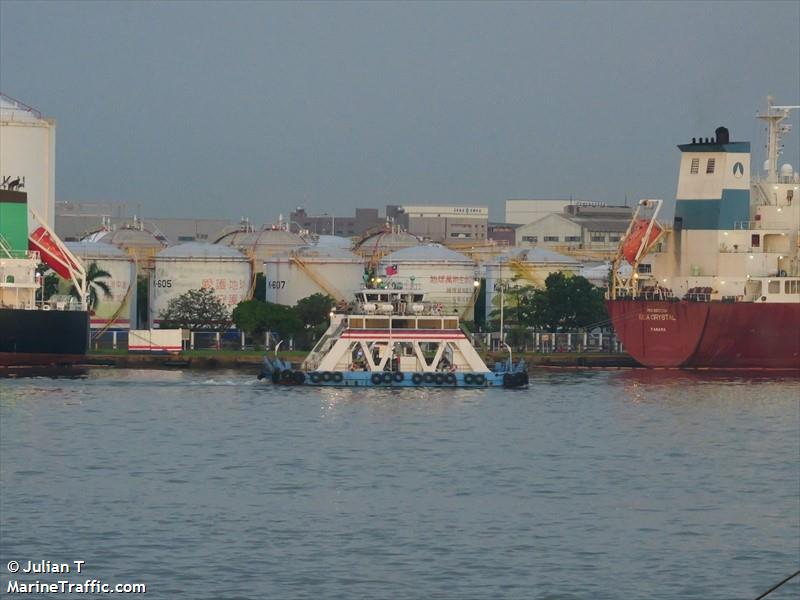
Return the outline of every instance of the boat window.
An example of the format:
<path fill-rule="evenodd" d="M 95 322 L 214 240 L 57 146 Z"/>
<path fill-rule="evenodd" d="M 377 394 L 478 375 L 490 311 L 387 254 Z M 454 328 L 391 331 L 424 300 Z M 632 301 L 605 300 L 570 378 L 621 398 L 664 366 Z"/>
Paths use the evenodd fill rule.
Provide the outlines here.
<path fill-rule="evenodd" d="M 752 234 L 751 237 L 751 247 L 756 248 L 760 247 L 760 235 L 758 234 Z"/>
<path fill-rule="evenodd" d="M 693 158 L 691 161 L 690 174 L 698 174 L 699 170 L 699 165 L 700 159 L 698 158 Z"/>
<path fill-rule="evenodd" d="M 15 279 L 13 275 L 7 275 L 6 280 L 7 283 L 14 283 L 15 281 Z"/>
<path fill-rule="evenodd" d="M 364 328 L 364 319 L 362 318 L 356 318 L 353 317 L 349 318 L 349 326 L 352 328 Z"/>
<path fill-rule="evenodd" d="M 415 319 L 392 319 L 392 327 L 396 329 L 415 329 Z"/>
<path fill-rule="evenodd" d="M 449 318 L 445 319 L 444 318 L 443 328 L 446 329 L 457 329 L 458 327 L 458 319 Z"/>
<path fill-rule="evenodd" d="M 800 294 L 800 280 L 786 280 L 784 288 L 786 294 Z"/>
<path fill-rule="evenodd" d="M 768 293 L 773 294 L 779 294 L 780 292 L 780 281 L 769 281 L 768 284 Z"/>
<path fill-rule="evenodd" d="M 715 158 L 709 158 L 707 161 L 706 174 L 713 174 L 715 169 Z"/>
<path fill-rule="evenodd" d="M 365 324 L 367 329 L 389 329 L 389 320 L 384 318 L 369 318 L 365 320 Z"/>

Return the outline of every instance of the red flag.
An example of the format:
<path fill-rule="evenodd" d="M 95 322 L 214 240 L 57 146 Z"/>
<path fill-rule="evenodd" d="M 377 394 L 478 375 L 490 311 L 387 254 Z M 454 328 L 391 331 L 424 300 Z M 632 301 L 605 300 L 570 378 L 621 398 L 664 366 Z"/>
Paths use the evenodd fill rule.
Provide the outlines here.
<path fill-rule="evenodd" d="M 397 274 L 399 269 L 397 264 L 393 264 L 386 267 L 386 276 L 392 276 Z"/>

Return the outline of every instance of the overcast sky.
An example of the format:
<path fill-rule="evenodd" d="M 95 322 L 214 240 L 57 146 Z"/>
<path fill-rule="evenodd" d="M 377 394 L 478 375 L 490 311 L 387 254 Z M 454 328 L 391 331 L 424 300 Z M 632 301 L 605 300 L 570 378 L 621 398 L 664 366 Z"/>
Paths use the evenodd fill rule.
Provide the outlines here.
<path fill-rule="evenodd" d="M 502 220 L 506 198 L 573 198 L 617 203 L 648 197 L 674 198 L 679 145 L 694 136 L 710 136 L 720 123 L 730 127 L 734 140 L 752 140 L 756 165 L 763 161 L 763 132 L 753 116 L 770 92 L 782 104 L 800 104 L 800 2 L 619 3 L 364 3 L 21 2 L 0 0 L 0 90 L 58 119 L 56 199 L 118 201 L 141 204 L 147 216 L 194 216 L 271 221 L 301 204 L 311 212 L 351 213 L 355 207 L 409 203 L 488 204 L 493 220 Z M 784 159 L 797 166 L 800 147 L 798 132 L 788 137 Z M 792 122 L 800 131 L 800 114 Z"/>

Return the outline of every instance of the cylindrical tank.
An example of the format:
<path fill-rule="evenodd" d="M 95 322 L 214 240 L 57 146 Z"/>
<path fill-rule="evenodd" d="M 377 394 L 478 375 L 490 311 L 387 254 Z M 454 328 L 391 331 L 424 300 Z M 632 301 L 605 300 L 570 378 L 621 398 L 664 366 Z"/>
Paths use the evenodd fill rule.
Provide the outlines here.
<path fill-rule="evenodd" d="M 169 301 L 191 290 L 206 289 L 213 289 L 215 294 L 225 305 L 230 313 L 238 303 L 248 298 L 252 279 L 251 261 L 236 249 L 213 244 L 191 242 L 166 248 L 156 255 L 154 261 L 154 271 L 150 283 L 149 306 L 149 317 L 152 327 L 158 327 L 161 320 L 160 314 L 167 309 Z"/>
<path fill-rule="evenodd" d="M 452 314 L 457 313 L 467 320 L 472 319 L 475 296 L 476 265 L 470 258 L 438 244 L 428 244 L 402 249 L 388 254 L 381 259 L 377 274 L 390 286 L 396 283 L 405 286 L 410 284 L 424 293 L 426 302 L 441 304 L 443 314 Z"/>
<path fill-rule="evenodd" d="M 0 94 L 0 175 L 12 181 L 17 178 L 24 179 L 24 186 L 21 190 L 27 192 L 28 205 L 35 210 L 51 229 L 54 228 L 55 204 L 54 200 L 56 123 L 54 119 L 43 117 L 38 111 L 6 95 Z M 40 225 L 30 218 L 28 224 L 30 233 Z"/>
<path fill-rule="evenodd" d="M 155 255 L 166 247 L 166 241 L 145 229 L 134 226 L 129 227 L 125 226 L 117 229 L 105 232 L 98 232 L 88 237 L 83 240 L 97 241 L 115 246 L 135 258 L 137 265 L 137 271 L 141 272 L 152 268 Z"/>
<path fill-rule="evenodd" d="M 308 245 L 307 241 L 299 235 L 281 228 L 274 228 L 266 226 L 259 231 L 254 231 L 244 228 L 229 232 L 216 240 L 215 244 L 231 247 L 252 258 L 255 264 L 259 265 L 269 258 Z"/>
<path fill-rule="evenodd" d="M 317 293 L 327 294 L 337 300 L 351 301 L 363 284 L 364 264 L 363 259 L 347 250 L 331 247 L 307 246 L 294 251 L 271 257 L 264 261 L 264 270 L 266 281 L 266 301 L 289 306 L 293 306 L 301 299 Z"/>
<path fill-rule="evenodd" d="M 499 293 L 499 286 L 512 287 L 532 286 L 544 289 L 546 277 L 555 272 L 578 274 L 582 268 L 582 264 L 574 258 L 541 248 L 511 248 L 484 265 L 486 282 L 485 289 L 486 311 L 490 312 L 499 307 L 496 297 Z"/>
<path fill-rule="evenodd" d="M 92 329 L 125 329 L 136 328 L 137 307 L 136 268 L 133 258 L 121 250 L 109 244 L 94 242 L 65 242 L 66 247 L 83 263 L 85 271 L 89 272 L 92 264 L 96 264 L 98 270 L 108 272 L 108 277 L 100 277 L 95 281 L 105 284 L 112 296 L 108 298 L 100 287 L 89 282 L 89 288 L 94 288 L 98 300 L 90 316 L 90 325 Z M 64 281 L 60 286 L 65 294 L 72 282 Z"/>

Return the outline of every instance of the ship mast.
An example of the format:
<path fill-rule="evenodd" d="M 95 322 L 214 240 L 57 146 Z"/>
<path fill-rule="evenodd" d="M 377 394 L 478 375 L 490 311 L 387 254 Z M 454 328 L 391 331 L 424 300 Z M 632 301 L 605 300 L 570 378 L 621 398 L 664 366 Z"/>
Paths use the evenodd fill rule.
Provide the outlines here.
<path fill-rule="evenodd" d="M 757 118 L 767 121 L 768 127 L 767 156 L 767 181 L 773 183 L 777 182 L 777 166 L 779 157 L 781 153 L 780 144 L 780 138 L 782 134 L 788 133 L 791 129 L 791 125 L 787 124 L 780 125 L 781 122 L 788 117 L 791 110 L 800 108 L 800 106 L 773 106 L 773 97 L 767 96 L 767 109 L 765 113 L 757 115 Z"/>

